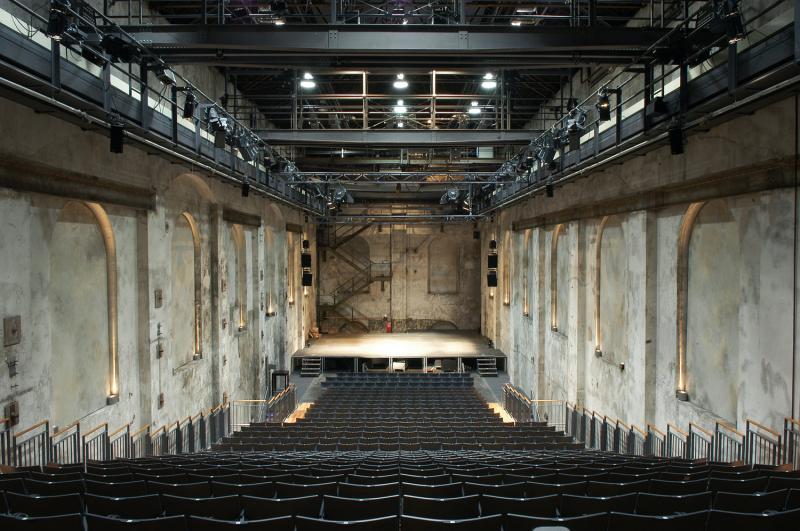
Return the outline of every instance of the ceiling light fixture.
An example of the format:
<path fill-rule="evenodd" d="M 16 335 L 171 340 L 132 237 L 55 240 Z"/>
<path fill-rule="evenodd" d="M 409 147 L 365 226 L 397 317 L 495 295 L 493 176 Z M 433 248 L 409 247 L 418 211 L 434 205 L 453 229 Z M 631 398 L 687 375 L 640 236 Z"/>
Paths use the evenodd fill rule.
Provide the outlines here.
<path fill-rule="evenodd" d="M 398 75 L 397 73 L 396 79 L 393 84 L 394 89 L 404 89 L 408 88 L 408 81 L 405 80 L 404 75 L 403 73 L 399 73 Z"/>
<path fill-rule="evenodd" d="M 407 112 L 407 108 L 404 104 L 404 100 L 400 99 L 401 100 L 397 100 L 397 104 L 395 105 L 393 109 L 394 113 L 399 114 L 404 114 Z"/>
<path fill-rule="evenodd" d="M 301 88 L 306 89 L 312 89 L 316 87 L 316 83 L 312 74 L 307 72 L 303 74 L 303 78 L 300 82 Z"/>
<path fill-rule="evenodd" d="M 479 102 L 474 100 L 471 103 L 470 107 L 468 109 L 468 113 L 474 115 L 480 114 L 481 113 L 481 109 L 479 106 Z"/>
<path fill-rule="evenodd" d="M 520 20 L 512 20 L 511 23 L 511 25 L 515 27 L 519 27 L 522 25 L 522 21 Z"/>
<path fill-rule="evenodd" d="M 483 77 L 481 84 L 481 88 L 488 90 L 494 90 L 497 86 L 497 82 L 493 73 L 486 73 Z"/>

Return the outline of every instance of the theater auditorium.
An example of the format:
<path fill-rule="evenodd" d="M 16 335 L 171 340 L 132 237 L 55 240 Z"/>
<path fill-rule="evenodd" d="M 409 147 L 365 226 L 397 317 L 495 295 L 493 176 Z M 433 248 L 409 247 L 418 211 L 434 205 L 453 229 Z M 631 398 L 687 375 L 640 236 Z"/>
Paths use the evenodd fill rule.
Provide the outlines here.
<path fill-rule="evenodd" d="M 800 526 L 800 28 L 794 0 L 0 0 L 0 531 L 211 531 L 237 528 L 268 531 L 796 531 Z"/>

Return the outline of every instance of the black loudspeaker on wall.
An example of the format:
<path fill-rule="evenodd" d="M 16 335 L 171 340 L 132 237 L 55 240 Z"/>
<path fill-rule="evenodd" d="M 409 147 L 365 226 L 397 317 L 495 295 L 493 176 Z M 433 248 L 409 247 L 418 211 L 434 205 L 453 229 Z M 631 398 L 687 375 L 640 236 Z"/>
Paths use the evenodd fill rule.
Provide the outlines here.
<path fill-rule="evenodd" d="M 490 269 L 497 269 L 498 267 L 498 255 L 496 254 L 491 254 L 489 255 L 488 256 L 488 260 L 487 267 Z"/>
<path fill-rule="evenodd" d="M 303 273 L 302 276 L 302 286 L 312 286 L 312 282 L 313 276 L 311 273 Z"/>
<path fill-rule="evenodd" d="M 497 287 L 498 283 L 498 279 L 497 274 L 496 272 L 491 272 L 487 274 L 487 286 L 490 287 Z"/>
<path fill-rule="evenodd" d="M 668 133 L 671 152 L 672 155 L 678 155 L 684 153 L 684 136 L 683 131 L 680 126 L 671 126 Z"/>
<path fill-rule="evenodd" d="M 302 255 L 301 253 L 301 267 L 304 268 L 308 268 L 312 267 L 312 260 L 311 255 L 307 253 L 303 253 Z"/>

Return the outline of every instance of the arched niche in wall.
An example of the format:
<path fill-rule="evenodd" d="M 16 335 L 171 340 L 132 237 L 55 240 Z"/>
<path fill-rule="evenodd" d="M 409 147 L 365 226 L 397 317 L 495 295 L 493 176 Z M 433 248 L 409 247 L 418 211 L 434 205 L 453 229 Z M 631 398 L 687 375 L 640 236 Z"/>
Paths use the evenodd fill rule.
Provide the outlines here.
<path fill-rule="evenodd" d="M 500 250 L 502 258 L 502 275 L 503 305 L 510 305 L 512 293 L 511 284 L 512 245 L 511 231 L 510 229 L 506 229 L 503 236 L 502 246 Z"/>
<path fill-rule="evenodd" d="M 691 225 L 687 228 L 683 257 L 685 266 L 681 283 L 683 290 L 683 369 L 683 389 L 697 405 L 733 422 L 737 420 L 739 388 L 738 376 L 739 372 L 740 310 L 742 299 L 742 255 L 739 225 L 725 198 L 697 204 Z"/>
<path fill-rule="evenodd" d="M 264 232 L 265 246 L 264 268 L 265 272 L 265 304 L 268 317 L 277 314 L 280 289 L 283 284 L 283 278 L 278 272 L 282 271 L 279 251 L 280 247 L 279 227 L 285 226 L 283 214 L 276 205 L 269 204 L 266 208 Z"/>
<path fill-rule="evenodd" d="M 171 288 L 171 310 L 173 326 L 171 337 L 173 355 L 177 364 L 201 358 L 202 354 L 202 288 L 201 267 L 202 263 L 200 231 L 196 219 L 191 213 L 184 211 L 175 220 L 171 240 L 171 250 L 172 272 L 170 276 Z"/>
<path fill-rule="evenodd" d="M 428 247 L 428 294 L 455 294 L 459 293 L 461 244 L 456 238 L 446 235 L 440 235 L 430 240 Z"/>
<path fill-rule="evenodd" d="M 552 229 L 550 256 L 550 289 L 551 323 L 551 330 L 558 331 L 560 323 L 559 315 L 560 309 L 559 292 L 561 291 L 559 282 L 560 280 L 559 269 L 565 260 L 559 256 L 559 253 L 566 255 L 566 249 L 559 250 L 559 241 L 566 228 L 564 224 L 558 224 Z"/>
<path fill-rule="evenodd" d="M 53 397 L 70 396 L 70 400 L 53 400 L 52 422 L 56 425 L 65 424 L 118 399 L 119 394 L 118 355 L 118 299 L 116 245 L 113 229 L 105 209 L 95 202 L 69 201 L 62 209 L 53 230 L 50 252 L 50 286 L 48 292 L 50 307 L 52 365 L 51 380 Z"/>
<path fill-rule="evenodd" d="M 247 260 L 245 236 L 245 232 L 242 226 L 238 224 L 230 224 L 230 241 L 233 247 L 228 254 L 228 296 L 229 306 L 236 315 L 231 315 L 231 321 L 236 323 L 240 331 L 247 327 Z"/>
<path fill-rule="evenodd" d="M 614 362 L 625 362 L 627 349 L 626 336 L 627 307 L 626 303 L 628 266 L 624 231 L 621 216 L 604 216 L 598 225 L 595 248 L 595 352 Z"/>
<path fill-rule="evenodd" d="M 530 270 L 531 266 L 530 254 L 531 252 L 530 245 L 532 233 L 532 229 L 526 229 L 523 234 L 522 257 L 522 261 L 521 268 L 523 277 L 522 281 L 523 299 L 522 303 L 523 315 L 528 316 L 530 315 L 530 308 L 531 288 L 530 284 L 531 272 Z"/>

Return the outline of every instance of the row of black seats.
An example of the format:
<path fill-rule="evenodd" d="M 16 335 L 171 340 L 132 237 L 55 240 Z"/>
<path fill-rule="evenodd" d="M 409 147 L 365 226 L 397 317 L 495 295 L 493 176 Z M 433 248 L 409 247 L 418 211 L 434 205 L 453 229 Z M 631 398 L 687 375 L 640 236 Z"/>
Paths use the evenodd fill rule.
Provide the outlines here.
<path fill-rule="evenodd" d="M 373 498 L 400 494 L 439 498 L 457 498 L 465 495 L 484 494 L 517 498 L 567 494 L 582 496 L 612 496 L 634 493 L 648 493 L 664 495 L 680 495 L 707 492 L 727 492 L 749 494 L 789 489 L 800 489 L 800 477 L 778 477 L 737 480 L 711 480 L 689 481 L 645 480 L 628 483 L 611 483 L 585 480 L 561 482 L 556 478 L 551 482 L 522 481 L 513 483 L 492 483 L 473 481 L 463 481 L 448 483 L 417 483 L 390 481 L 358 483 L 330 481 L 307 483 L 293 483 L 252 476 L 232 476 L 188 482 L 167 482 L 153 479 L 121 482 L 104 482 L 89 480 L 75 480 L 51 482 L 20 478 L 0 480 L 0 491 L 24 494 L 50 495 L 84 493 L 111 496 L 133 496 L 147 494 L 169 494 L 188 497 L 204 497 L 248 494 L 263 497 L 295 497 L 309 495 L 335 495 L 357 498 Z M 472 480 L 479 480 L 487 477 L 477 476 Z"/>
<path fill-rule="evenodd" d="M 527 531 L 545 529 L 580 531 L 640 531 L 644 529 L 656 531 L 729 531 L 733 529 L 746 529 L 780 531 L 795 531 L 800 521 L 800 510 L 775 513 L 751 514 L 713 510 L 663 517 L 611 512 L 567 518 L 544 518 L 510 514 L 505 517 L 498 515 L 461 520 L 429 519 L 403 515 L 356 521 L 334 521 L 300 516 L 244 521 L 229 521 L 193 516 L 176 516 L 131 520 L 87 514 L 76 514 L 34 518 L 0 515 L 1 528 L 10 531 L 115 531 L 129 530 L 146 531 L 214 531 L 234 528 L 258 531 L 453 531 Z"/>
<path fill-rule="evenodd" d="M 779 512 L 800 509 L 800 490 L 792 489 L 759 494 L 715 493 L 709 492 L 675 496 L 635 493 L 609 497 L 554 495 L 531 498 L 511 498 L 487 495 L 472 495 L 455 498 L 433 498 L 395 495 L 376 498 L 348 498 L 330 495 L 287 498 L 267 498 L 243 495 L 231 495 L 209 498 L 193 498 L 162 494 L 120 497 L 100 496 L 92 494 L 68 494 L 52 496 L 27 495 L 10 492 L 0 493 L 0 513 L 37 517 L 79 513 L 88 513 L 126 518 L 154 518 L 165 515 L 193 515 L 227 520 L 246 519 L 250 520 L 286 516 L 324 517 L 333 520 L 360 520 L 399 514 L 438 519 L 463 519 L 499 514 L 516 514 L 539 517 L 569 517 L 600 513 L 619 512 L 664 516 L 713 509 L 749 513 Z"/>

